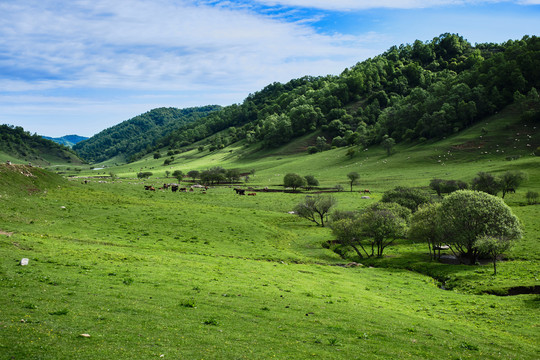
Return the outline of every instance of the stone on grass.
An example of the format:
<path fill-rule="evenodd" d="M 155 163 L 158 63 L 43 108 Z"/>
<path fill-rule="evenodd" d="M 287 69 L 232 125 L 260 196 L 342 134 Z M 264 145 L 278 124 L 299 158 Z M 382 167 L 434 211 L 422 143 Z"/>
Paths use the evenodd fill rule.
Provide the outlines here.
<path fill-rule="evenodd" d="M 29 259 L 27 258 L 22 258 L 20 261 L 20 265 L 23 266 L 24 266 L 28 265 L 29 261 Z"/>

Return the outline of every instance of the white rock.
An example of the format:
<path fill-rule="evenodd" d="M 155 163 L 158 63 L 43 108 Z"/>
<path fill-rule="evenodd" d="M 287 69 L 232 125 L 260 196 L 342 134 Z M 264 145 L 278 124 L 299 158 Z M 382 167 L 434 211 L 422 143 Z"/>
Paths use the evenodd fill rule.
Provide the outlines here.
<path fill-rule="evenodd" d="M 22 258 L 20 262 L 21 267 L 22 266 L 24 266 L 28 265 L 29 261 L 29 259 L 27 258 Z"/>

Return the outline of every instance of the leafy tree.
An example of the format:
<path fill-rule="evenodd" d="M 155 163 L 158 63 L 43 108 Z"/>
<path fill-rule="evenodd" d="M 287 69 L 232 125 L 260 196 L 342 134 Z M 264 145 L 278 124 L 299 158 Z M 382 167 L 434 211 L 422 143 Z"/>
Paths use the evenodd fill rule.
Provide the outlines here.
<path fill-rule="evenodd" d="M 437 213 L 441 205 L 440 203 L 433 203 L 431 204 L 426 204 L 420 205 L 417 211 L 413 214 L 408 234 L 409 239 L 427 243 L 430 252 L 430 256 L 433 260 L 436 254 L 434 248 L 442 246 L 442 238 L 440 232 L 440 228 Z"/>
<path fill-rule="evenodd" d="M 192 170 L 188 172 L 187 175 L 194 180 L 199 177 L 200 173 L 200 172 L 196 170 Z"/>
<path fill-rule="evenodd" d="M 387 203 L 397 203 L 407 208 L 413 212 L 415 212 L 421 204 L 431 203 L 431 197 L 428 192 L 420 189 L 415 188 L 403 187 L 396 187 L 395 189 L 387 191 L 383 194 L 381 201 Z"/>
<path fill-rule="evenodd" d="M 137 175 L 138 178 L 140 179 L 144 179 L 148 178 L 154 174 L 151 172 L 139 172 Z"/>
<path fill-rule="evenodd" d="M 319 185 L 319 181 L 312 175 L 307 175 L 303 177 L 305 178 L 308 189 L 308 190 L 315 186 L 317 186 Z"/>
<path fill-rule="evenodd" d="M 458 190 L 443 199 L 438 215 L 438 220 L 445 238 L 460 255 L 468 258 L 470 264 L 474 264 L 479 254 L 479 249 L 474 245 L 477 239 L 484 236 L 509 239 L 510 240 L 522 238 L 522 228 L 519 220 L 512 212 L 502 199 L 496 197 L 480 191 Z"/>
<path fill-rule="evenodd" d="M 173 175 L 173 177 L 177 179 L 180 183 L 181 182 L 184 176 L 184 173 L 180 170 L 175 170 L 172 175 Z"/>
<path fill-rule="evenodd" d="M 158 152 L 156 152 L 153 154 L 153 158 L 155 159 L 159 159 L 161 156 L 162 155 Z"/>
<path fill-rule="evenodd" d="M 487 193 L 491 195 L 496 195 L 501 189 L 501 184 L 492 174 L 485 172 L 479 172 L 476 177 L 472 180 L 472 189 L 474 190 L 481 191 Z"/>
<path fill-rule="evenodd" d="M 499 178 L 499 182 L 502 192 L 502 197 L 503 199 L 508 192 L 514 192 L 521 184 L 524 181 L 528 178 L 524 172 L 520 171 L 507 171 Z"/>
<path fill-rule="evenodd" d="M 233 183 L 234 182 L 238 181 L 240 178 L 240 171 L 237 169 L 227 169 L 225 172 L 225 176 L 229 182 Z"/>
<path fill-rule="evenodd" d="M 387 155 L 390 156 L 392 152 L 395 145 L 395 140 L 387 135 L 385 135 L 381 144 L 386 151 L 387 151 Z"/>
<path fill-rule="evenodd" d="M 316 142 L 316 148 L 321 152 L 327 149 L 328 147 L 326 138 L 323 136 L 319 137 L 317 137 Z"/>
<path fill-rule="evenodd" d="M 363 211 L 359 218 L 362 238 L 368 240 L 371 246 L 371 256 L 373 256 L 376 247 L 376 257 L 382 257 L 384 249 L 388 246 L 392 244 L 395 239 L 406 235 L 408 221 L 411 213 L 410 210 L 396 203 L 375 203 Z"/>
<path fill-rule="evenodd" d="M 325 217 L 329 212 L 332 207 L 336 204 L 335 198 L 329 195 L 318 195 L 314 196 L 306 196 L 303 202 L 296 205 L 294 209 L 295 213 L 299 216 L 307 219 L 323 227 L 325 226 Z"/>
<path fill-rule="evenodd" d="M 500 255 L 506 251 L 513 245 L 514 239 L 503 237 L 496 237 L 484 235 L 479 237 L 474 244 L 475 248 L 481 253 L 489 255 L 492 260 L 494 269 L 494 275 L 498 274 L 497 273 L 496 264 L 497 259 Z"/>
<path fill-rule="evenodd" d="M 219 166 L 216 166 L 201 172 L 200 175 L 200 179 L 203 183 L 208 184 L 220 183 L 226 179 L 226 170 Z"/>
<path fill-rule="evenodd" d="M 284 176 L 284 187 L 287 188 L 292 188 L 294 192 L 297 188 L 305 186 L 306 182 L 306 180 L 301 176 L 297 174 L 293 173 L 289 173 Z"/>
<path fill-rule="evenodd" d="M 170 175 L 172 173 L 168 170 L 166 170 L 165 172 L 167 179 Z"/>
<path fill-rule="evenodd" d="M 349 178 L 350 188 L 351 193 L 353 190 L 353 185 L 356 184 L 357 184 L 358 180 L 360 177 L 360 175 L 356 172 L 351 172 L 347 174 L 348 180 Z"/>
<path fill-rule="evenodd" d="M 370 257 L 370 255 L 364 246 L 362 239 L 361 223 L 359 220 L 359 213 L 352 212 L 344 216 L 340 216 L 336 219 L 332 219 L 330 226 L 334 235 L 341 246 L 346 247 L 351 247 L 360 258 L 366 257 Z"/>

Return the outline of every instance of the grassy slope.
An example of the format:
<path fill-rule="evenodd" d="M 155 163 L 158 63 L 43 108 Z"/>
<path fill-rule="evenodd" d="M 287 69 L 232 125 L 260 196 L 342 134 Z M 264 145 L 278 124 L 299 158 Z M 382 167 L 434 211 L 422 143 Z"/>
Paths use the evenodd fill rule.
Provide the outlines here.
<path fill-rule="evenodd" d="M 65 186 L 51 190 L 45 195 L 19 195 L 15 201 L 1 202 L 0 229 L 15 232 L 12 237 L 0 236 L 0 310 L 0 350 L 7 357 L 30 359 L 107 358 L 146 358 L 163 356 L 167 358 L 321 358 L 352 359 L 439 358 L 532 359 L 538 356 L 537 336 L 536 299 L 534 295 L 504 297 L 468 295 L 440 290 L 432 279 L 413 272 L 362 267 L 344 268 L 331 265 L 344 261 L 319 245 L 330 233 L 285 213 L 302 195 L 278 194 L 260 194 L 255 198 L 235 196 L 229 188 L 213 189 L 206 194 L 188 193 L 143 192 L 140 184 L 126 182 L 113 184 L 97 183 Z M 31 258 L 29 267 L 16 266 L 21 257 Z M 84 333 L 91 334 L 90 338 L 79 337 Z"/>

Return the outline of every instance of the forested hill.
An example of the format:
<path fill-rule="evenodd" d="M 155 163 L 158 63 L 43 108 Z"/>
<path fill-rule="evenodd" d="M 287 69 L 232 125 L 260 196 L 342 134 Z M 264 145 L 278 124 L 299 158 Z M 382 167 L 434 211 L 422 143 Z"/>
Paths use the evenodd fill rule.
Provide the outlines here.
<path fill-rule="evenodd" d="M 173 108 L 157 108 L 102 131 L 89 139 L 76 144 L 72 147 L 84 159 L 91 162 L 99 162 L 112 158 L 116 156 L 120 156 L 127 160 L 133 159 L 134 155 L 148 150 L 155 146 L 156 142 L 167 134 L 183 125 L 190 124 L 205 117 L 209 114 L 222 108 L 216 105 L 181 109 Z"/>
<path fill-rule="evenodd" d="M 55 138 L 44 136 L 43 137 L 43 138 L 54 141 L 55 142 L 59 144 L 71 147 L 81 141 L 86 140 L 89 138 L 77 135 L 67 135 L 61 137 Z"/>
<path fill-rule="evenodd" d="M 51 163 L 72 163 L 76 164 L 81 162 L 74 152 L 64 146 L 42 137 L 36 134 L 32 135 L 21 127 L 3 124 L 5 125 L 0 125 L 0 151 L 9 156 L 14 156 L 11 160 L 17 162 L 17 160 L 21 161 L 30 162 L 41 165 L 47 165 Z"/>
<path fill-rule="evenodd" d="M 379 56 L 361 62 L 346 70 L 340 76 L 306 77 L 292 80 L 285 84 L 274 83 L 247 97 L 242 104 L 228 106 L 200 120 L 184 125 L 161 140 L 155 147 L 178 147 L 206 138 L 213 148 L 218 148 L 243 139 L 250 143 L 259 143 L 266 147 L 274 147 L 288 142 L 293 138 L 318 130 L 325 136 L 318 139 L 325 146 L 367 145 L 382 142 L 421 141 L 427 139 L 440 138 L 463 129 L 519 99 L 529 96 L 537 102 L 540 83 L 540 38 L 529 35 L 518 41 L 511 40 L 501 44 L 486 43 L 473 46 L 461 36 L 454 34 L 443 34 L 428 42 L 416 41 L 411 44 L 395 46 Z M 539 116 L 537 112 L 530 110 L 525 116 Z"/>

